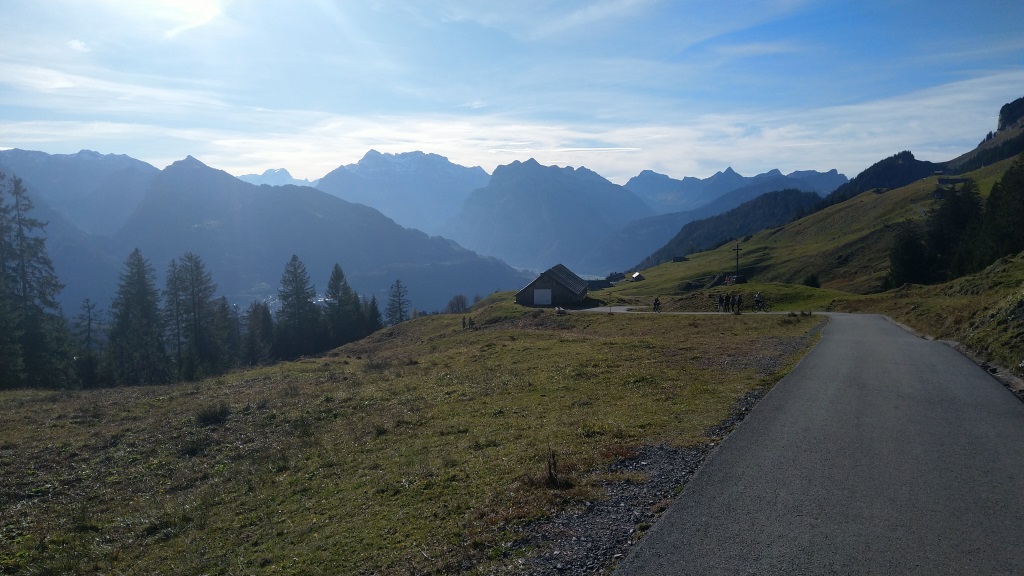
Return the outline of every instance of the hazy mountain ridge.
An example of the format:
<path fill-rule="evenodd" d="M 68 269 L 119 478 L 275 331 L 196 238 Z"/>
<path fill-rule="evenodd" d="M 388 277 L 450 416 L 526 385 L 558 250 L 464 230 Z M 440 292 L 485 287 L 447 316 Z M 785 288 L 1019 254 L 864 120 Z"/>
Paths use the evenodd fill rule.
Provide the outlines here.
<path fill-rule="evenodd" d="M 442 230 L 445 235 L 474 250 L 501 258 L 514 266 L 533 269 L 543 269 L 560 262 L 571 268 L 577 267 L 586 253 L 611 231 L 632 220 L 652 215 L 654 211 L 636 195 L 621 186 L 615 185 L 589 169 L 540 165 L 535 159 L 497 167 L 488 185 L 472 193 L 461 210 Z"/>
<path fill-rule="evenodd" d="M 785 182 L 776 182 L 774 190 L 789 188 L 816 192 L 823 196 L 849 181 L 847 177 L 834 169 L 827 172 L 820 172 L 811 170 L 797 171 L 784 175 L 777 169 L 750 177 L 743 177 L 730 167 L 704 179 L 684 177 L 681 181 L 646 169 L 628 181 L 625 186 L 646 201 L 660 214 L 665 214 L 690 211 L 709 204 L 723 195 L 737 189 L 755 185 L 759 182 L 769 180 Z"/>
<path fill-rule="evenodd" d="M 720 215 L 768 193 L 783 190 L 797 190 L 819 194 L 819 188 L 841 180 L 845 181 L 846 177 L 835 170 L 825 173 L 812 171 L 796 172 L 786 176 L 776 169 L 750 178 L 743 177 L 728 169 L 704 181 L 710 190 L 714 190 L 715 197 L 708 202 L 692 210 L 658 215 L 633 221 L 606 235 L 598 245 L 592 248 L 582 260 L 584 268 L 597 270 L 599 274 L 629 269 L 669 242 L 687 224 Z M 738 181 L 744 185 L 721 194 L 717 191 L 734 186 Z M 795 178 L 792 174 L 802 174 L 804 178 Z"/>
<path fill-rule="evenodd" d="M 189 157 L 168 167 L 158 177 L 132 219 L 114 238 L 117 246 L 138 247 L 158 268 L 188 250 L 201 255 L 225 294 L 238 301 L 275 295 L 282 268 L 293 253 L 302 259 L 321 293 L 334 262 L 341 264 L 353 288 L 363 294 L 384 297 L 387 287 L 398 277 L 410 288 L 410 297 L 416 307 L 427 310 L 441 309 L 454 294 L 485 295 L 497 289 L 517 289 L 526 277 L 496 260 L 482 257 L 447 240 L 400 227 L 389 218 L 367 206 L 348 202 L 314 188 L 293 186 L 255 186 Z"/>
<path fill-rule="evenodd" d="M 23 180 L 27 188 L 33 191 L 33 197 L 44 201 L 56 212 L 85 232 L 101 235 L 110 235 L 124 224 L 141 201 L 148 186 L 159 170 L 149 164 L 125 155 L 105 154 L 84 150 L 74 154 L 47 154 L 43 152 L 14 149 L 0 151 L 0 169 Z"/>
<path fill-rule="evenodd" d="M 452 163 L 443 156 L 416 151 L 398 154 L 384 154 L 370 149 L 358 163 L 339 167 L 321 178 L 316 184 L 317 188 L 343 199 L 373 207 L 390 217 L 403 226 L 422 230 L 430 234 L 438 234 L 446 221 L 456 214 L 472 191 L 487 185 L 491 177 L 480 167 L 465 167 Z"/>
<path fill-rule="evenodd" d="M 222 293 L 238 304 L 275 297 L 285 263 L 295 253 L 303 260 L 318 290 L 322 293 L 333 263 L 340 263 L 355 291 L 384 300 L 389 285 L 399 278 L 409 287 L 412 305 L 422 310 L 440 310 L 456 293 L 470 297 L 522 287 L 530 278 L 494 258 L 480 256 L 448 240 L 401 227 L 371 207 L 348 202 L 311 187 L 254 185 L 207 166 L 191 156 L 155 173 L 144 189 L 135 191 L 141 198 L 126 221 L 113 235 L 87 234 L 53 208 L 39 188 L 27 180 L 25 185 L 36 206 L 34 215 L 47 223 L 47 247 L 64 288 L 58 297 L 66 313 L 73 315 L 85 297 L 105 308 L 112 299 L 126 256 L 137 246 L 153 266 L 161 283 L 169 260 L 190 251 L 202 257 Z M 84 179 L 76 190 L 93 190 L 95 182 Z M 44 153 L 37 153 L 43 164 L 51 163 Z M 9 175 L 21 175 L 5 165 Z"/>
<path fill-rule="evenodd" d="M 738 206 L 718 215 L 688 223 L 667 243 L 637 265 L 633 269 L 644 269 L 671 261 L 676 256 L 683 256 L 717 247 L 724 242 L 788 223 L 798 217 L 814 210 L 821 200 L 817 193 L 792 189 L 785 189 L 762 194 Z"/>
<path fill-rule="evenodd" d="M 287 169 L 283 168 L 276 169 L 267 169 L 261 174 L 247 174 L 236 177 L 245 182 L 257 185 L 261 185 L 265 184 L 273 186 L 291 185 L 315 187 L 320 180 L 297 179 L 293 177 Z"/>

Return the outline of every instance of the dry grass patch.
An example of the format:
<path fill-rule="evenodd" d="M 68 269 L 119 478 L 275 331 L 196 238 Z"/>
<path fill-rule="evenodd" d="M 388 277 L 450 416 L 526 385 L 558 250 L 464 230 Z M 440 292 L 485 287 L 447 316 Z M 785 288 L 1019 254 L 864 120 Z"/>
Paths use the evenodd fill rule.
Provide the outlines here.
<path fill-rule="evenodd" d="M 460 317 L 429 317 L 409 322 L 342 349 L 336 355 L 240 373 L 193 385 L 61 393 L 24 391 L 0 393 L 4 434 L 0 451 L 0 573 L 320 573 L 406 574 L 480 572 L 501 563 L 518 526 L 580 501 L 601 498 L 600 482 L 610 462 L 644 444 L 688 445 L 705 441 L 704 430 L 723 420 L 746 391 L 776 380 L 806 346 L 806 334 L 821 318 L 799 318 L 791 323 L 766 315 L 692 317 L 573 314 L 566 316 L 519 308 L 501 300 L 474 313 L 477 330 L 462 330 Z"/>

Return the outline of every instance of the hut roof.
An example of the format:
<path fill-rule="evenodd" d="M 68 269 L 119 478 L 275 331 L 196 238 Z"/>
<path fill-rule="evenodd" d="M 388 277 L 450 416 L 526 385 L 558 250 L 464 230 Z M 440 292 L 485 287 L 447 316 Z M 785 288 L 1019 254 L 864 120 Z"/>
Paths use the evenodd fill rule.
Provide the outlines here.
<path fill-rule="evenodd" d="M 580 296 L 584 295 L 587 291 L 589 284 L 562 264 L 558 264 L 544 272 L 537 278 L 546 277 L 566 288 L 569 291 Z M 535 280 L 518 292 L 517 296 L 521 294 L 531 286 L 538 280 Z"/>
<path fill-rule="evenodd" d="M 562 264 L 558 264 L 548 270 L 544 273 L 572 292 L 578 294 L 582 294 L 586 292 L 588 286 L 587 282 L 574 273 Z"/>

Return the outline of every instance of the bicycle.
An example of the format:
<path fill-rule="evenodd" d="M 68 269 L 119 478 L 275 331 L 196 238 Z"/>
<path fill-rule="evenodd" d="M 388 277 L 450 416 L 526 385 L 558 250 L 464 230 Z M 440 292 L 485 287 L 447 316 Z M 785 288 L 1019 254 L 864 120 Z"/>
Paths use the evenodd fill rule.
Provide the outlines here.
<path fill-rule="evenodd" d="M 756 301 L 755 299 L 751 307 L 751 311 L 755 311 L 771 312 L 771 306 L 769 302 L 765 300 Z"/>

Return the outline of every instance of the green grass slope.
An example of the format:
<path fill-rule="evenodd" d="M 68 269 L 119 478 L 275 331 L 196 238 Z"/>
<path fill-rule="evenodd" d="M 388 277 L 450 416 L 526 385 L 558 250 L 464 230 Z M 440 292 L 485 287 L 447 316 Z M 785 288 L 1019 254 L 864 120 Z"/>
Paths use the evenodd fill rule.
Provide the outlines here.
<path fill-rule="evenodd" d="M 708 442 L 704 431 L 726 418 L 739 398 L 778 379 L 808 347 L 820 316 L 719 315 L 694 316 L 573 313 L 566 315 L 517 307 L 508 293 L 490 297 L 471 314 L 477 329 L 463 330 L 460 316 L 430 316 L 404 323 L 323 357 L 238 373 L 195 384 L 72 392 L 0 391 L 0 573 L 5 574 L 312 574 L 480 574 L 514 570 L 516 556 L 532 553 L 514 546 L 527 522 L 602 497 L 604 481 L 644 482 L 644 477 L 616 478 L 606 472 L 608 463 L 644 444 L 694 445 Z M 553 474 L 546 463 L 553 452 L 558 460 Z"/>
<path fill-rule="evenodd" d="M 939 176 L 932 176 L 884 193 L 867 192 L 779 228 L 765 230 L 740 241 L 740 273 L 748 282 L 737 286 L 721 286 L 725 276 L 736 273 L 735 243 L 729 243 L 710 251 L 689 256 L 689 261 L 663 264 L 643 271 L 645 281 L 625 282 L 590 295 L 599 302 L 648 309 L 654 297 L 660 297 L 666 310 L 713 311 L 718 293 L 742 294 L 746 303 L 759 291 L 779 310 L 840 310 L 884 313 L 928 336 L 957 341 L 981 361 L 996 364 L 1024 378 L 1024 256 L 1004 258 L 980 273 L 937 286 L 909 286 L 879 294 L 879 290 L 888 271 L 888 255 L 897 224 L 905 220 L 922 220 L 935 208 Z M 1011 158 L 961 176 L 975 179 L 984 198 L 1013 162 Z M 816 274 L 824 288 L 816 289 L 800 285 L 809 274 Z"/>
<path fill-rule="evenodd" d="M 939 176 L 930 176 L 903 187 L 881 193 L 867 192 L 781 227 L 762 231 L 740 241 L 740 275 L 757 282 L 801 283 L 808 274 L 817 274 L 823 287 L 860 294 L 878 291 L 888 271 L 888 255 L 897 224 L 906 220 L 922 220 L 937 203 L 933 194 L 938 186 Z M 663 264 L 675 270 L 669 275 L 691 280 L 735 273 L 735 242 L 730 242 L 710 251 L 690 256 L 688 262 Z M 992 186 L 1012 164 L 1013 159 L 1008 159 L 962 176 L 975 179 L 983 196 L 987 196 Z M 659 267 L 643 271 L 646 277 L 659 277 Z"/>

